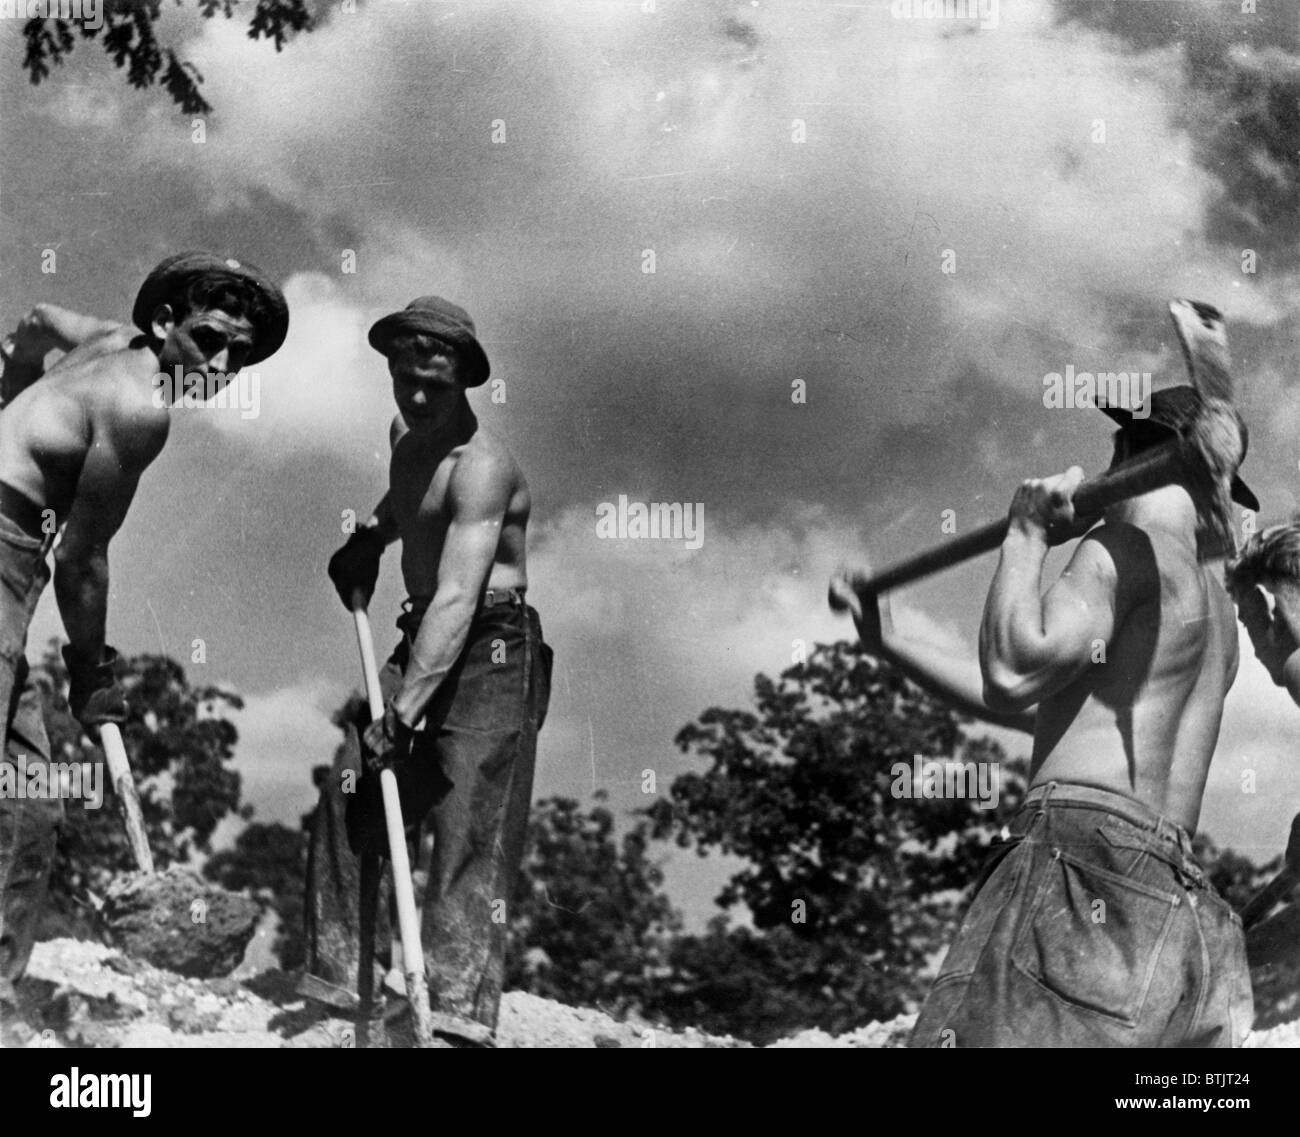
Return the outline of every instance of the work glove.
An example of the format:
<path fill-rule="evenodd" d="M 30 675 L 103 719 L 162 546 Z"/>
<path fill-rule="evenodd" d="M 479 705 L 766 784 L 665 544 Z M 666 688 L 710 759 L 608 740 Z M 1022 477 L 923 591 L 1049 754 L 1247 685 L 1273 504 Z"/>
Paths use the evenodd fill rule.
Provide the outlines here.
<path fill-rule="evenodd" d="M 414 731 L 404 724 L 398 716 L 391 700 L 386 706 L 383 716 L 369 725 L 362 736 L 362 756 L 367 772 L 377 774 L 386 768 L 393 768 L 409 757 Z"/>
<path fill-rule="evenodd" d="M 100 660 L 92 662 L 74 650 L 72 645 L 65 645 L 61 651 L 69 676 L 69 689 L 68 700 L 71 713 L 93 738 L 97 738 L 99 726 L 105 723 L 123 724 L 127 718 L 128 708 L 124 691 L 114 678 L 114 667 L 119 655 L 113 647 L 105 646 Z"/>
<path fill-rule="evenodd" d="M 386 541 L 377 528 L 370 526 L 355 530 L 344 545 L 335 552 L 328 563 L 328 573 L 344 605 L 350 612 L 353 608 L 353 593 L 359 589 L 363 594 L 363 604 L 368 604 L 377 580 L 381 557 L 386 547 Z"/>
<path fill-rule="evenodd" d="M 345 827 L 350 849 L 357 855 L 376 853 L 387 855 L 387 832 L 380 778 L 383 769 L 397 767 L 409 755 L 413 731 L 401 724 L 390 701 L 381 718 L 371 723 L 361 737 L 362 776 L 355 792 L 348 795 L 345 814 Z"/>

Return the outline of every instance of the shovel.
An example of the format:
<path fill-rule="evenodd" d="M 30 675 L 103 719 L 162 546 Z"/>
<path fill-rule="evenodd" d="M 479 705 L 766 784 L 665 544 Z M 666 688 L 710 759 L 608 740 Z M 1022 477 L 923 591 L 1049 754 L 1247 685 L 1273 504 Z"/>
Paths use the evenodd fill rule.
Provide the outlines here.
<path fill-rule="evenodd" d="M 417 1045 L 426 1047 L 433 1039 L 433 1024 L 424 969 L 424 954 L 420 943 L 419 930 L 410 865 L 396 777 L 391 769 L 385 768 L 380 775 L 380 780 L 400 933 L 407 996 L 413 1012 Z M 372 635 L 363 596 L 358 591 L 353 598 L 353 613 L 372 721 L 380 721 L 384 714 L 384 703 L 380 688 Z M 365 982 L 365 967 L 361 975 Z"/>

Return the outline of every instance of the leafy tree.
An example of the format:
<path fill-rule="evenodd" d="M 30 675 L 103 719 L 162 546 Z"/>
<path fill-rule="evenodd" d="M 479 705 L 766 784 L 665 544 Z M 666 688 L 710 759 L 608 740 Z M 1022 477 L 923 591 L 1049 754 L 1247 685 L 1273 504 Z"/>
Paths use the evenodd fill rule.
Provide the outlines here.
<path fill-rule="evenodd" d="M 537 803 L 532 810 L 527 850 L 514 893 L 512 933 L 507 962 L 507 985 L 572 1004 L 595 1005 L 613 1014 L 644 1006 L 648 993 L 666 972 L 668 942 L 680 930 L 681 920 L 662 891 L 663 871 L 648 856 L 648 825 L 642 820 L 617 842 L 613 835 L 614 818 L 597 793 L 597 804 L 584 812 L 574 799 L 555 797 Z"/>
<path fill-rule="evenodd" d="M 158 869 L 210 852 L 212 835 L 220 821 L 232 813 L 247 819 L 252 809 L 240 808 L 240 775 L 229 767 L 238 733 L 225 714 L 244 706 L 239 696 L 212 686 L 191 687 L 181 666 L 169 657 L 146 654 L 119 660 L 116 673 L 127 694 L 131 715 L 121 729 L 139 794 L 149 843 Z M 83 915 L 87 892 L 102 894 L 114 874 L 136 868 L 125 834 L 101 751 L 90 743 L 67 708 L 66 695 L 67 675 L 54 640 L 32 672 L 42 696 L 53 761 L 101 764 L 104 794 L 100 809 L 89 808 L 85 798 L 65 800 L 66 822 L 60 829 L 51 886 L 54 909 L 66 919 Z"/>
<path fill-rule="evenodd" d="M 206 113 L 212 109 L 199 90 L 203 78 L 191 63 L 179 60 L 173 50 L 158 43 L 154 27 L 162 12 L 163 0 L 103 0 L 103 20 L 92 28 L 84 19 L 32 18 L 23 25 L 26 47 L 23 64 L 33 84 L 40 84 L 75 48 L 74 30 L 85 40 L 97 39 L 118 68 L 126 69 L 128 83 L 141 90 L 160 82 L 175 103 L 187 114 Z M 247 36 L 273 40 L 278 53 L 292 34 L 313 28 L 314 20 L 305 0 L 255 0 Z M 206 19 L 218 14 L 232 19 L 240 0 L 197 0 L 198 10 Z"/>
<path fill-rule="evenodd" d="M 958 715 L 892 671 L 843 642 L 818 646 L 806 662 L 786 670 L 776 682 L 761 674 L 755 681 L 756 712 L 711 708 L 677 735 L 678 747 L 711 763 L 705 772 L 681 775 L 664 798 L 647 809 L 654 837 L 670 837 L 703 855 L 715 850 L 743 857 L 748 865 L 731 878 L 717 900 L 725 911 L 743 903 L 752 917 L 753 930 L 715 922 L 705 937 L 679 939 L 672 952 L 673 976 L 657 1006 L 674 1022 L 694 1020 L 762 1041 L 810 1024 L 839 1032 L 905 1011 L 923 996 L 932 964 L 948 942 L 990 840 L 1018 806 L 1025 790 L 1021 768 L 989 740 L 966 740 Z M 984 812 L 969 798 L 919 799 L 897 793 L 915 789 L 910 772 L 915 757 L 998 765 L 1001 781 L 996 807 Z"/>
<path fill-rule="evenodd" d="M 306 851 L 304 832 L 278 823 L 251 823 L 240 832 L 233 847 L 214 854 L 204 866 L 204 875 L 226 889 L 237 892 L 246 890 L 274 909 L 279 918 L 273 949 L 281 966 L 287 970 L 302 967 L 305 958 L 304 923 L 304 894 Z"/>

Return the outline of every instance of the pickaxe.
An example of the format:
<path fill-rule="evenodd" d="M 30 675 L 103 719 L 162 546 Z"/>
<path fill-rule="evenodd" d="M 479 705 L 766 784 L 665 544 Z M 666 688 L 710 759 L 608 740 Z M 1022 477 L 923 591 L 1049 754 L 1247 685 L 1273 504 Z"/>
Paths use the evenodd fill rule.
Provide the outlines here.
<path fill-rule="evenodd" d="M 1261 889 L 1243 908 L 1240 913 L 1244 927 L 1247 931 L 1254 926 L 1291 892 L 1300 881 L 1300 814 L 1296 814 L 1292 823 L 1283 866 L 1276 876 Z"/>
<path fill-rule="evenodd" d="M 412 1009 L 418 1046 L 427 1046 L 433 1040 L 433 1021 L 424 966 L 406 837 L 396 776 L 391 768 L 381 770 L 380 779 L 402 949 L 407 999 Z M 379 722 L 384 716 L 384 705 L 364 595 L 358 591 L 353 597 L 353 614 L 372 722 Z M 362 922 L 364 926 L 369 915 L 364 905 L 373 905 L 377 896 L 377 876 L 373 859 L 362 856 Z M 369 929 L 370 944 L 363 943 L 360 978 L 363 1004 L 368 1004 L 373 974 L 373 930 Z"/>
<path fill-rule="evenodd" d="M 138 869 L 145 874 L 154 874 L 154 864 L 145 828 L 140 801 L 119 727 L 114 723 L 104 723 L 99 727 L 100 738 L 105 754 L 110 777 L 124 821 L 129 844 Z"/>
<path fill-rule="evenodd" d="M 1172 301 L 1170 309 L 1195 387 L 1201 396 L 1200 412 L 1172 438 L 1097 477 L 1083 481 L 1073 495 L 1074 514 L 1085 519 L 1099 516 L 1112 505 L 1186 478 L 1226 501 L 1229 483 L 1244 454 L 1244 427 L 1233 405 L 1226 342 L 1221 315 L 1212 306 L 1192 301 Z M 1008 531 L 1010 521 L 1003 519 L 914 556 L 875 575 L 855 574 L 850 581 L 859 594 L 886 592 L 1000 547 Z M 833 610 L 844 611 L 848 604 L 833 586 L 828 599 Z"/>

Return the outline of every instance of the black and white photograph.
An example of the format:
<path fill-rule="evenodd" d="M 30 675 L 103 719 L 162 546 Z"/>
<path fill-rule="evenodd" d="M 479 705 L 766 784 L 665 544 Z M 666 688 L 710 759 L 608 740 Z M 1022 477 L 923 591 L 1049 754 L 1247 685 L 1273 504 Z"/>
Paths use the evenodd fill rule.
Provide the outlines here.
<path fill-rule="evenodd" d="M 1257 1054 L 1161 1064 L 1128 1051 L 1300 1048 L 1300 0 L 0 0 L 0 978 L 0 1042 L 59 1071 L 28 1094 L 37 1107 L 150 1115 L 149 1050 L 221 1050 L 212 1069 L 311 1070 L 312 1058 L 253 1059 L 253 1049 L 1103 1049 L 1116 1074 L 1094 1092 L 1103 1114 L 1249 1110 Z"/>

